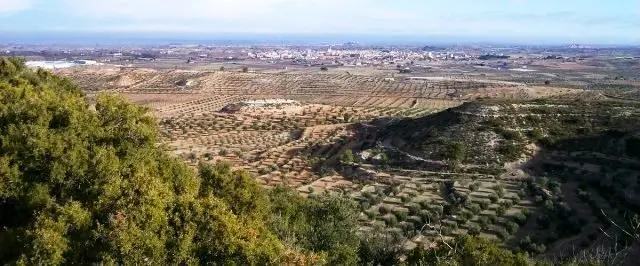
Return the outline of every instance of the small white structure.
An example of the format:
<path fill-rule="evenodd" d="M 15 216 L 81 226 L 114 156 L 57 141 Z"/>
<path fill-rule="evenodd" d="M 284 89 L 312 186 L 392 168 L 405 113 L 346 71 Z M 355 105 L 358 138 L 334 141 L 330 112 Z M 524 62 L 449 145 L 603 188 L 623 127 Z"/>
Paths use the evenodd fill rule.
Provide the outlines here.
<path fill-rule="evenodd" d="M 75 63 L 66 61 L 30 61 L 25 63 L 26 66 L 32 68 L 52 69 L 67 68 L 77 66 Z"/>
<path fill-rule="evenodd" d="M 302 106 L 298 101 L 285 99 L 265 99 L 263 100 L 249 100 L 227 105 L 220 111 L 231 113 L 247 110 L 254 109 L 272 109 L 283 110 L 287 108 L 294 108 Z"/>
<path fill-rule="evenodd" d="M 32 68 L 53 69 L 57 69 L 74 67 L 79 66 L 97 65 L 101 64 L 96 61 L 92 60 L 77 60 L 75 61 L 30 61 L 25 63 L 26 66 Z"/>
<path fill-rule="evenodd" d="M 77 60 L 72 63 L 74 63 L 78 65 L 97 65 L 98 63 L 97 61 L 91 60 Z"/>

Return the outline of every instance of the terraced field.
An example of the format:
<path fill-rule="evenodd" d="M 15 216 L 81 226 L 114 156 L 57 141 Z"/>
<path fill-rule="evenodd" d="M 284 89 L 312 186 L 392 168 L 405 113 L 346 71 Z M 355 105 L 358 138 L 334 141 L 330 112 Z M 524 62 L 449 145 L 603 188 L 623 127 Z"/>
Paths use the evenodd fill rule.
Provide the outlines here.
<path fill-rule="evenodd" d="M 264 187 L 283 186 L 293 188 L 308 197 L 330 191 L 344 193 L 361 205 L 360 221 L 362 232 L 379 228 L 404 237 L 406 248 L 412 248 L 421 243 L 430 244 L 436 238 L 446 238 L 465 233 L 500 239 L 513 246 L 520 246 L 520 241 L 537 230 L 540 209 L 550 200 L 552 206 L 565 206 L 557 197 L 566 190 L 576 190 L 578 183 L 539 182 L 540 174 L 527 172 L 523 165 L 541 152 L 539 145 L 530 136 L 532 129 L 524 125 L 530 122 L 556 119 L 552 113 L 539 113 L 548 105 L 520 104 L 516 102 L 554 96 L 575 97 L 580 90 L 528 86 L 518 83 L 483 80 L 461 80 L 438 78 L 389 81 L 381 77 L 328 74 L 265 74 L 261 73 L 160 71 L 139 69 L 72 69 L 62 73 L 88 88 L 98 88 L 86 91 L 89 96 L 101 91 L 118 93 L 137 103 L 148 106 L 158 118 L 164 147 L 192 164 L 220 161 L 230 162 L 236 169 L 246 169 Z M 536 238 L 520 248 L 532 251 L 559 250 L 557 239 Z M 467 102 L 486 99 L 514 101 L 513 105 L 497 104 L 471 108 Z M 580 224 L 593 225 L 585 230 L 592 234 L 598 221 L 592 213 L 578 215 Z M 607 208 L 607 202 L 592 203 Z"/>
<path fill-rule="evenodd" d="M 630 216 L 640 205 L 636 197 L 631 196 L 640 189 L 638 183 L 640 164 L 638 149 L 640 141 L 640 106 L 623 101 L 575 98 L 569 100 L 564 97 L 560 99 L 523 102 L 479 102 L 466 104 L 448 111 L 418 118 L 405 119 L 387 127 L 377 135 L 376 142 L 356 152 L 361 160 L 343 172 L 367 177 L 368 183 L 358 190 L 351 190 L 350 195 L 361 203 L 363 227 L 371 228 L 377 225 L 407 236 L 409 247 L 426 240 L 428 244 L 436 238 L 450 237 L 463 233 L 501 239 L 509 246 L 543 256 L 563 256 L 577 250 L 587 250 L 617 244 L 624 246 L 633 243 L 611 223 L 626 224 Z M 385 154 L 383 161 L 372 154 Z"/>
<path fill-rule="evenodd" d="M 483 80 L 449 79 L 442 78 L 385 80 L 384 77 L 342 74 L 276 74 L 229 72 L 160 71 L 145 69 L 82 68 L 61 70 L 59 74 L 70 77 L 90 92 L 99 91 L 112 91 L 144 98 L 143 95 L 168 94 L 176 98 L 184 98 L 186 102 L 191 102 L 190 94 L 212 97 L 237 96 L 249 97 L 253 99 L 286 98 L 312 103 L 327 104 L 346 106 L 377 106 L 406 108 L 413 107 L 423 100 L 443 99 L 461 101 L 466 101 L 481 98 L 529 99 L 573 92 L 576 90 L 527 86 L 518 83 Z"/>

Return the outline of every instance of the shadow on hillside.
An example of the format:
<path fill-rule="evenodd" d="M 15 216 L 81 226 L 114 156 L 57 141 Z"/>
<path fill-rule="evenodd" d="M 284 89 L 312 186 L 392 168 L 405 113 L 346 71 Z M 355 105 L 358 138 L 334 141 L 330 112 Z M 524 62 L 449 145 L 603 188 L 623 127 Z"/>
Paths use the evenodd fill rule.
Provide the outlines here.
<path fill-rule="evenodd" d="M 531 216 L 528 225 L 521 229 L 516 240 L 529 235 L 536 235 L 534 242 L 544 243 L 549 250 L 544 254 L 551 256 L 570 255 L 574 252 L 582 250 L 593 250 L 598 248 L 629 245 L 633 242 L 611 223 L 627 225 L 633 214 L 640 213 L 640 157 L 637 156 L 634 144 L 638 130 L 629 130 L 624 132 L 618 131 L 601 132 L 573 138 L 559 140 L 543 148 L 521 166 L 522 170 L 533 178 L 528 182 L 530 187 L 535 188 L 530 198 L 538 206 Z M 519 246 L 522 244 L 511 241 L 510 245 Z"/>
<path fill-rule="evenodd" d="M 629 195 L 629 190 L 638 187 L 640 183 L 639 172 L 640 174 L 640 157 L 635 157 L 635 147 L 629 143 L 640 130 L 625 132 L 605 132 L 597 134 L 558 141 L 549 147 L 543 148 L 530 160 L 523 164 L 521 169 L 530 175 L 536 177 L 547 177 L 556 178 L 562 182 L 579 182 L 600 190 L 608 196 L 616 197 L 625 202 L 625 206 L 640 214 L 640 198 L 636 199 L 635 195 Z M 630 174 L 625 177 L 625 173 Z"/>
<path fill-rule="evenodd" d="M 304 155 L 311 160 L 312 168 L 316 171 L 320 171 L 323 169 L 331 169 L 339 167 L 340 157 L 347 149 L 351 150 L 355 153 L 365 148 L 373 145 L 377 132 L 377 127 L 371 125 L 366 123 L 356 123 L 348 125 L 345 129 L 353 133 L 351 136 L 344 136 L 337 140 L 327 143 L 311 143 L 307 146 L 294 152 L 298 154 Z"/>

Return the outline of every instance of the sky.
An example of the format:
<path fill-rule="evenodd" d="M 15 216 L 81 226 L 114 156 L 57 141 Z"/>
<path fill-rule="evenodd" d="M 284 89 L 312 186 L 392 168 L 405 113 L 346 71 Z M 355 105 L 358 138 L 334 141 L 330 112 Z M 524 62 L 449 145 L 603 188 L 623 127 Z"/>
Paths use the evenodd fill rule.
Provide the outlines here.
<path fill-rule="evenodd" d="M 606 44 L 640 44 L 640 0 L 176 0 L 0 0 L 0 34 L 28 33 L 33 34 L 43 33 L 54 34 L 77 33 L 108 34 L 146 34 L 161 35 L 184 34 L 200 35 L 213 34 L 260 34 L 264 35 L 297 34 L 321 35 L 326 34 L 388 36 L 455 36 L 481 40 L 495 38 L 500 40 Z"/>

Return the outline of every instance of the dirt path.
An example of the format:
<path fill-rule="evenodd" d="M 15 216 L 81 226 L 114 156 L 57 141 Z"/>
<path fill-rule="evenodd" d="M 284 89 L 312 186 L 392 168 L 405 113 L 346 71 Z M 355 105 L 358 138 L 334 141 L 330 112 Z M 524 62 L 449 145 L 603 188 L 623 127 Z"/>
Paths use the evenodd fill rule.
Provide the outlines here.
<path fill-rule="evenodd" d="M 391 138 L 388 138 L 383 141 L 381 145 L 383 148 L 391 150 L 402 154 L 416 161 L 425 162 L 429 163 L 443 166 L 448 164 L 443 161 L 432 160 L 417 156 L 411 154 L 400 149 L 396 147 L 391 144 Z"/>

